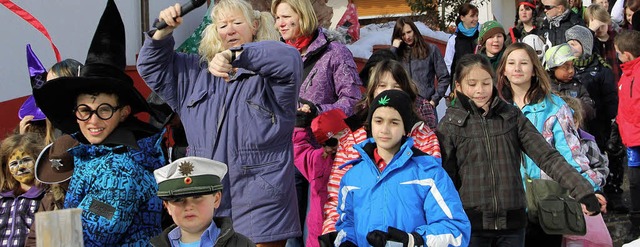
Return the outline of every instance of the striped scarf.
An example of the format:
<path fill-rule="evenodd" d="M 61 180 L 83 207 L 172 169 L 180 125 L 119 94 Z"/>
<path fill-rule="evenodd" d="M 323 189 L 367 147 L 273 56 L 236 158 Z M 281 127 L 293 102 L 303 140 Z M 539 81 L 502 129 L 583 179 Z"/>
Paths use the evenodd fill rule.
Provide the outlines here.
<path fill-rule="evenodd" d="M 611 65 L 603 58 L 599 55 L 597 54 L 593 54 L 593 55 L 587 58 L 579 58 L 574 60 L 574 66 L 579 68 L 583 68 L 588 66 L 592 62 L 594 58 L 598 59 L 601 65 L 607 68 L 611 68 Z"/>

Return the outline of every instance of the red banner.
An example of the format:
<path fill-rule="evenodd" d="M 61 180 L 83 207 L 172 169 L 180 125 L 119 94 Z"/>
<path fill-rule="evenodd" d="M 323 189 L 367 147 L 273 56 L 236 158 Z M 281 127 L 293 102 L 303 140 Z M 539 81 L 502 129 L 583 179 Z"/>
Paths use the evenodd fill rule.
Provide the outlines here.
<path fill-rule="evenodd" d="M 19 16 L 31 25 L 45 36 L 49 41 L 55 54 L 57 62 L 60 62 L 61 60 L 60 54 L 57 48 L 53 42 L 48 32 L 42 23 L 38 20 L 31 14 L 9 0 L 0 0 L 0 3 Z"/>

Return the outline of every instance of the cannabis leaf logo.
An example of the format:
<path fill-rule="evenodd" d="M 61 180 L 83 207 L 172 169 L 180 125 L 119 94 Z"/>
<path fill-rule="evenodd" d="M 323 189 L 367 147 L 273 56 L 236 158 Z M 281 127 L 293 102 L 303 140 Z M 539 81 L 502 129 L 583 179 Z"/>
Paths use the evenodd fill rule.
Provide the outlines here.
<path fill-rule="evenodd" d="M 389 100 L 388 96 L 385 95 L 385 96 L 379 99 L 378 103 L 381 105 L 387 105 L 389 103 L 390 99 Z"/>
<path fill-rule="evenodd" d="M 180 173 L 185 176 L 189 176 L 193 171 L 194 166 L 189 162 L 187 161 L 180 163 L 179 169 Z"/>

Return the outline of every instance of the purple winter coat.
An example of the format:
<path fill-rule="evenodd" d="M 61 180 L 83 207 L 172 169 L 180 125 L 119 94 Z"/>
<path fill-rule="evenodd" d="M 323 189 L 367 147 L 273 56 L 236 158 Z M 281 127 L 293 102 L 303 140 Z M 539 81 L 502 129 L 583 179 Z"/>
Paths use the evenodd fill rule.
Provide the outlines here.
<path fill-rule="evenodd" d="M 207 63 L 202 61 L 199 55 L 174 52 L 174 37 L 168 37 L 162 40 L 154 40 L 147 36 L 138 58 L 138 71 L 149 87 L 168 103 L 179 115 L 184 125 L 189 146 L 188 155 L 208 158 L 226 163 L 228 167 L 228 175 L 223 180 L 224 191 L 220 207 L 215 215 L 232 217 L 235 229 L 255 242 L 260 243 L 282 240 L 301 235 L 294 182 L 292 134 L 294 127 L 297 97 L 301 79 L 302 65 L 300 54 L 293 48 L 278 41 L 266 41 L 243 44 L 243 51 L 232 64 L 238 70 L 228 83 L 208 72 Z"/>
<path fill-rule="evenodd" d="M 320 27 L 318 30 L 318 35 L 315 40 L 311 42 L 303 59 L 305 67 L 309 64 L 308 60 L 311 61 L 311 57 L 320 56 L 301 86 L 299 96 L 316 104 L 320 113 L 337 108 L 341 109 L 348 117 L 354 114 L 354 106 L 361 98 L 361 93 L 360 89 L 362 83 L 359 77 L 356 65 L 351 52 L 345 45 L 337 41 L 331 41 Z"/>

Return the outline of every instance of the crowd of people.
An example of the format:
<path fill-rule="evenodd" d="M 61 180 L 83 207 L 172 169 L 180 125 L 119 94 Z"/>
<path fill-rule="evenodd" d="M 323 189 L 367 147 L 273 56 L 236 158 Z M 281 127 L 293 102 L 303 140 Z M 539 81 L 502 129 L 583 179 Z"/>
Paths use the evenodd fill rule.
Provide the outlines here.
<path fill-rule="evenodd" d="M 632 224 L 627 243 L 640 238 L 640 88 L 634 86 L 635 76 L 640 76 L 640 0 L 595 1 L 587 7 L 578 0 L 518 0 L 516 24 L 508 29 L 495 20 L 478 23 L 478 8 L 468 2 L 459 6 L 455 33 L 450 37 L 443 55 L 435 45 L 427 43 L 411 18 L 397 18 L 390 42 L 392 48 L 375 51 L 360 72 L 340 33 L 320 27 L 311 0 L 273 0 L 270 13 L 257 11 L 245 0 L 217 0 L 195 55 L 175 51 L 174 30 L 183 24 L 179 3 L 163 9 L 158 16 L 168 27 L 148 31 L 137 61 L 138 73 L 153 92 L 146 100 L 133 85 L 133 81 L 125 72 L 124 24 L 114 0 L 109 0 L 97 27 L 84 64 L 69 58 L 46 69 L 28 46 L 27 53 L 33 96 L 27 99 L 18 114 L 21 125 L 0 143 L 0 225 L 2 246 L 36 246 L 37 238 L 35 212 L 80 208 L 84 246 L 94 246 L 468 246 L 610 246 L 612 242 L 601 213 L 628 213 Z M 526 180 L 541 179 L 557 181 L 581 206 L 588 228 L 585 236 L 551 234 L 529 214 Z M 623 204 L 622 183 L 625 169 L 629 175 L 631 208 Z M 448 107 L 444 116 L 438 116 L 434 108 L 442 101 Z M 150 121 L 139 120 L 137 113 L 149 113 Z"/>

